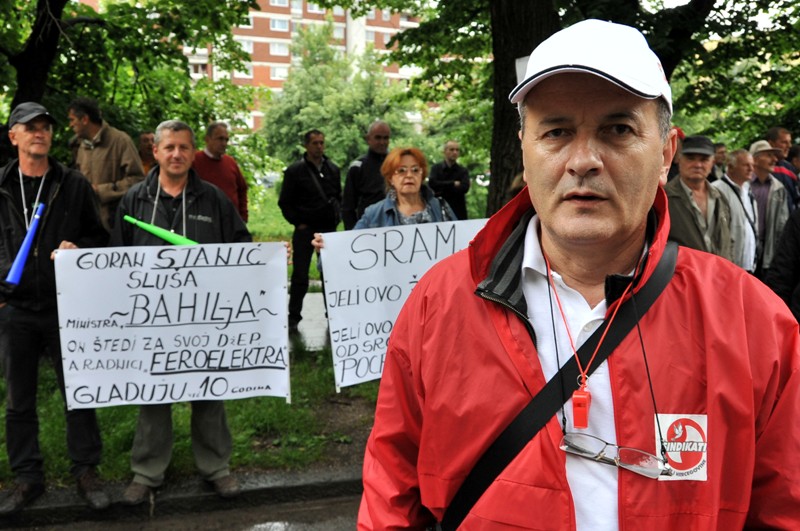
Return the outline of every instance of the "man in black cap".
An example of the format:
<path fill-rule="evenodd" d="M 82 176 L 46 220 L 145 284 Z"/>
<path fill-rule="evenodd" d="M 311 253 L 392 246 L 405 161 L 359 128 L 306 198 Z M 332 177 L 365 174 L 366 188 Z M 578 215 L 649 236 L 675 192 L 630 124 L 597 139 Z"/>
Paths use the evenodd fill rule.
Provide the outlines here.
<path fill-rule="evenodd" d="M 38 419 L 36 411 L 37 376 L 40 356 L 46 355 L 53 363 L 62 397 L 65 391 L 59 336 L 54 260 L 54 250 L 104 246 L 108 236 L 100 221 L 98 205 L 90 184 L 79 172 L 67 168 L 49 156 L 54 119 L 43 106 L 33 102 L 19 104 L 12 112 L 9 121 L 9 138 L 19 157 L 0 169 L 0 271 L 0 307 L 0 349 L 4 354 L 7 391 L 6 412 L 6 445 L 10 466 L 16 478 L 15 487 L 0 505 L 0 515 L 13 514 L 29 504 L 45 491 L 43 460 L 38 441 Z M 79 493 L 93 510 L 106 508 L 110 502 L 99 481 L 95 468 L 100 462 L 102 443 L 94 409 L 73 409 L 65 412 L 67 447 Z M 34 214 L 43 202 L 45 207 L 19 281 L 10 282 L 7 275 L 34 218 Z"/>
<path fill-rule="evenodd" d="M 671 224 L 669 239 L 685 246 L 719 255 L 733 261 L 733 245 L 731 231 L 731 210 L 727 199 L 715 188 L 710 186 L 706 178 L 713 167 L 715 150 L 712 141 L 704 136 L 689 136 L 684 139 L 681 153 L 678 159 L 679 178 L 669 181 L 665 188 L 668 198 Z"/>

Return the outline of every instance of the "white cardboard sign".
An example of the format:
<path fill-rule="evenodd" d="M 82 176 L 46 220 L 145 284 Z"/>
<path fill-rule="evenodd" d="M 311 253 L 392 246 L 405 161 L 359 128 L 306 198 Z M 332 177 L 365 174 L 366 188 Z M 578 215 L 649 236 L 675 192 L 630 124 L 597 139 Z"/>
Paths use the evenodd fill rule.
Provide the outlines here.
<path fill-rule="evenodd" d="M 287 320 L 286 253 L 283 243 L 239 243 L 183 246 L 156 246 L 58 250 L 55 261 L 60 335 L 68 409 L 105 407 L 127 404 L 150 404 L 270 396 L 290 398 Z"/>
<path fill-rule="evenodd" d="M 321 256 L 336 385 L 337 389 L 381 378 L 388 339 L 396 318 L 409 294 L 423 274 L 436 262 L 466 247 L 486 222 L 486 219 L 436 223 L 325 233 Z"/>

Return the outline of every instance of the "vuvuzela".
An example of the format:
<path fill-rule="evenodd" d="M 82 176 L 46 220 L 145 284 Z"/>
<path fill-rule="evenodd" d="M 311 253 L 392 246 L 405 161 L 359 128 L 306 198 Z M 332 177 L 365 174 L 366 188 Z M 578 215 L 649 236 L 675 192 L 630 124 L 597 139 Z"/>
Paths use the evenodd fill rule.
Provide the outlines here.
<path fill-rule="evenodd" d="M 124 220 L 156 236 L 173 245 L 197 245 L 197 242 L 163 228 L 144 222 L 138 220 L 128 215 L 124 215 Z"/>
<path fill-rule="evenodd" d="M 34 237 L 38 227 L 39 222 L 45 207 L 45 203 L 40 203 L 37 207 L 27 233 L 7 275 L 6 282 L 16 285 L 19 284 L 24 268 Z"/>

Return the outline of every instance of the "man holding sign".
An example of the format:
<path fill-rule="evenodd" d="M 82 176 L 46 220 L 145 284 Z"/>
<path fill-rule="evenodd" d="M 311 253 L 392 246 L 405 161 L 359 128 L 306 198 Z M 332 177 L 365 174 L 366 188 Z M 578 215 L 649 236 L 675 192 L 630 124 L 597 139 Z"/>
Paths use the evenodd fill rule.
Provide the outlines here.
<path fill-rule="evenodd" d="M 125 216 L 173 231 L 197 243 L 219 243 L 250 242 L 252 238 L 233 204 L 220 189 L 200 179 L 191 168 L 196 148 L 195 134 L 188 125 L 175 119 L 160 123 L 155 133 L 154 156 L 158 165 L 148 175 L 145 180 L 132 187 L 121 201 L 111 239 L 113 246 L 165 245 L 162 239 L 125 221 Z M 123 502 L 129 505 L 138 505 L 149 499 L 153 489 L 161 485 L 171 458 L 173 436 L 170 404 L 141 406 L 131 457 L 133 480 L 123 495 Z M 229 471 L 232 442 L 222 401 L 192 401 L 192 446 L 199 471 L 221 497 L 229 498 L 239 494 L 239 485 Z"/>
<path fill-rule="evenodd" d="M 6 440 L 9 463 L 17 481 L 14 489 L 0 505 L 0 515 L 15 513 L 40 496 L 45 490 L 42 456 L 39 448 L 36 406 L 39 357 L 45 354 L 52 362 L 63 397 L 65 392 L 61 354 L 54 265 L 51 258 L 54 250 L 104 246 L 108 237 L 100 219 L 98 205 L 90 184 L 78 171 L 68 169 L 49 156 L 55 120 L 42 105 L 32 102 L 19 104 L 12 112 L 9 121 L 9 138 L 18 151 L 18 157 L 0 170 L 0 273 L 7 281 L 0 281 L 0 351 L 4 358 L 7 390 L 6 417 Z M 94 409 L 66 410 L 67 447 L 79 493 L 94 510 L 109 506 L 109 497 L 102 489 L 95 469 L 100 462 L 102 443 Z M 27 232 L 37 230 L 26 256 L 19 257 L 24 266 L 20 278 L 6 277 Z M 43 202 L 46 206 L 37 228 L 34 215 Z"/>
<path fill-rule="evenodd" d="M 744 270 L 719 257 L 667 242 L 670 224 L 666 196 L 658 181 L 665 179 L 676 149 L 676 133 L 670 126 L 673 98 L 659 61 L 638 29 L 597 20 L 585 20 L 553 35 L 531 53 L 524 80 L 511 92 L 510 101 L 519 106 L 524 177 L 528 188 L 492 217 L 467 249 L 436 264 L 417 285 L 397 319 L 390 338 L 372 432 L 367 445 L 359 529 L 422 529 L 439 521 L 444 529 L 800 529 L 800 428 L 800 341 L 797 324 L 785 305 Z"/>

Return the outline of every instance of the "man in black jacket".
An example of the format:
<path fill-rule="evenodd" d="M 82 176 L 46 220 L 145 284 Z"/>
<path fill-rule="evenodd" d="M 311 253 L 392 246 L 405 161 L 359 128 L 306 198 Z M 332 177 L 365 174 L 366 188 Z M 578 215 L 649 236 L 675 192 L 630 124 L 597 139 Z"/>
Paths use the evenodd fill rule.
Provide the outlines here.
<path fill-rule="evenodd" d="M 49 156 L 54 120 L 45 108 L 37 103 L 27 102 L 19 105 L 12 111 L 9 121 L 9 139 L 18 151 L 18 157 L 0 170 L 0 273 L 5 280 L 31 224 L 39 204 L 45 204 L 21 277 L 16 282 L 0 281 L 0 351 L 4 356 L 7 391 L 6 414 L 6 441 L 9 463 L 16 479 L 15 487 L 0 505 L 0 515 L 13 514 L 29 504 L 46 490 L 42 455 L 39 448 L 36 403 L 39 357 L 45 354 L 52 362 L 63 398 L 65 392 L 59 333 L 54 258 L 54 250 L 105 246 L 107 234 L 101 223 L 97 200 L 88 180 L 78 172 L 67 168 Z M 93 509 L 104 509 L 110 502 L 99 481 L 96 470 L 101 458 L 102 443 L 94 409 L 65 410 L 67 447 L 79 493 Z"/>
<path fill-rule="evenodd" d="M 444 150 L 444 160 L 432 166 L 428 182 L 431 189 L 435 192 L 437 196 L 445 200 L 453 210 L 460 221 L 468 218 L 466 202 L 466 196 L 470 186 L 470 179 L 467 169 L 457 163 L 460 152 L 460 144 L 452 139 L 445 143 Z"/>
<path fill-rule="evenodd" d="M 198 243 L 230 243 L 251 241 L 251 237 L 232 202 L 219 188 L 202 180 L 191 168 L 196 148 L 195 134 L 188 125 L 177 120 L 167 120 L 158 126 L 155 133 L 154 156 L 158 165 L 151 169 L 145 180 L 133 186 L 121 200 L 111 238 L 112 245 L 166 245 L 163 240 L 124 221 L 125 215 L 172 231 Z M 136 506 L 149 500 L 153 490 L 162 485 L 171 456 L 173 440 L 171 403 L 141 406 L 131 454 L 131 466 L 135 477 L 123 494 L 122 503 Z M 228 469 L 232 448 L 232 439 L 227 423 L 223 401 L 215 400 L 192 401 L 192 447 L 198 469 L 220 497 L 230 498 L 240 494 L 239 484 Z"/>
<path fill-rule="evenodd" d="M 365 137 L 368 147 L 367 154 L 351 163 L 346 176 L 342 206 L 342 216 L 345 229 L 351 231 L 368 206 L 384 199 L 386 194 L 386 187 L 385 180 L 380 170 L 387 154 L 391 136 L 391 131 L 389 125 L 382 121 L 376 121 L 371 124 Z"/>
<path fill-rule="evenodd" d="M 320 130 L 312 129 L 304 135 L 305 155 L 285 170 L 283 183 L 278 204 L 286 220 L 295 226 L 292 242 L 293 250 L 293 268 L 289 297 L 289 332 L 296 332 L 301 316 L 303 301 L 308 289 L 309 281 L 308 273 L 313 253 L 312 239 L 315 232 L 331 232 L 336 230 L 340 217 L 341 185 L 339 168 L 324 155 L 325 145 L 325 136 Z"/>

